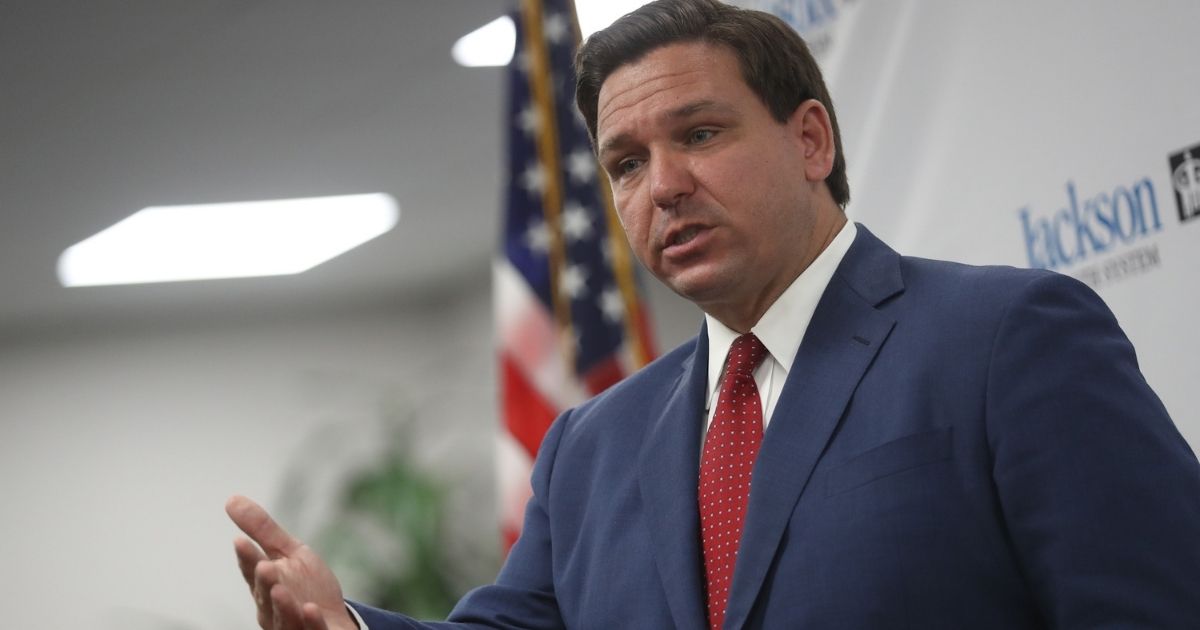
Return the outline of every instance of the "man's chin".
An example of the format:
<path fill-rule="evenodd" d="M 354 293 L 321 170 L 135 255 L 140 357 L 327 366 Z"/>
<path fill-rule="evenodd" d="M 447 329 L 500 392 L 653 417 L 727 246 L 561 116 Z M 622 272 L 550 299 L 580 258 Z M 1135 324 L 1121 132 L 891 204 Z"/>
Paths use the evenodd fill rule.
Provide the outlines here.
<path fill-rule="evenodd" d="M 719 302 L 727 300 L 737 285 L 736 281 L 715 277 L 711 274 L 690 273 L 679 275 L 665 282 L 675 293 L 699 306 L 703 309 L 705 304 Z"/>

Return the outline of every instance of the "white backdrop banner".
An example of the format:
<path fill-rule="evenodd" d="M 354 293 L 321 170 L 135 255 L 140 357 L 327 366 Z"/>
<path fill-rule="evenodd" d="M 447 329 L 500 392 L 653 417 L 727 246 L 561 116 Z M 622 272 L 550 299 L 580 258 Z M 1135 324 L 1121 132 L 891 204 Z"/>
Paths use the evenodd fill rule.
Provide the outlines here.
<path fill-rule="evenodd" d="M 1200 83 L 1190 61 L 1200 3 L 1180 1 L 957 2 L 922 0 L 744 0 L 738 4 L 773 11 L 804 33 L 825 69 L 844 137 L 852 200 L 847 212 L 903 253 L 966 262 L 1052 269 L 1087 282 L 1108 302 L 1136 347 L 1143 371 L 1196 451 L 1200 449 L 1200 105 Z"/>

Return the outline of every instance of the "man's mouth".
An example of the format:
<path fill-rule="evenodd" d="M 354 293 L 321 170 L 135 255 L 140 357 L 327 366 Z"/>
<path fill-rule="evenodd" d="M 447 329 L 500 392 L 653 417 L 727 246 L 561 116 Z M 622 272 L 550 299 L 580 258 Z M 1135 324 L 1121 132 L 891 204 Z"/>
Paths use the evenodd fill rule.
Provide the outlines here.
<path fill-rule="evenodd" d="M 701 231 L 699 227 L 690 226 L 675 234 L 672 238 L 669 244 L 671 246 L 677 246 L 686 244 L 695 238 Z"/>

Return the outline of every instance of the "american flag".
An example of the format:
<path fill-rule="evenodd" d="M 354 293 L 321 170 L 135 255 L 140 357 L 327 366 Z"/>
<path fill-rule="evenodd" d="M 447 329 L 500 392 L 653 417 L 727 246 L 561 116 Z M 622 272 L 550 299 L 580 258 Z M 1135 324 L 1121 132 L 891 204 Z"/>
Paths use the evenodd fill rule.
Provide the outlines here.
<path fill-rule="evenodd" d="M 584 123 L 574 106 L 573 54 L 580 39 L 573 0 L 523 0 L 514 18 L 517 29 L 517 51 L 509 68 L 508 141 L 508 184 L 502 248 L 495 264 L 495 304 L 499 341 L 503 428 L 498 459 L 504 544 L 506 551 L 519 535 L 525 504 L 530 494 L 529 476 L 540 442 L 553 419 L 562 411 L 607 388 L 653 358 L 647 317 L 639 299 L 632 259 L 612 206 L 608 184 L 591 151 Z"/>

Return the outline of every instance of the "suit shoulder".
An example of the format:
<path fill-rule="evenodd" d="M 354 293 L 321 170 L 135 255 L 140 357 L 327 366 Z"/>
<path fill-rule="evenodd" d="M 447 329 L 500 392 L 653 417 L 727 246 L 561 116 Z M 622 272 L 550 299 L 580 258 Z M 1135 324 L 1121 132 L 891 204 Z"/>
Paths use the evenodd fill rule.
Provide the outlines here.
<path fill-rule="evenodd" d="M 681 373 L 695 358 L 700 337 L 694 337 L 669 352 L 661 356 L 596 396 L 576 408 L 576 413 L 586 413 L 597 408 L 632 400 L 645 404 L 647 395 L 657 395 L 663 388 L 663 382 L 671 382 L 680 377 Z"/>
<path fill-rule="evenodd" d="M 927 280 L 958 282 L 970 284 L 985 283 L 991 289 L 1006 286 L 1020 287 L 1039 278 L 1062 275 L 1048 270 L 1021 268 L 1003 265 L 975 265 L 951 261 L 908 256 L 900 256 L 901 267 L 906 280 L 922 281 Z"/>
<path fill-rule="evenodd" d="M 977 265 L 907 256 L 901 256 L 901 273 L 905 283 L 905 290 L 916 294 L 935 293 L 950 301 L 960 299 L 995 308 L 1044 292 L 1073 294 L 1095 297 L 1095 293 L 1087 285 L 1072 277 L 1044 269 L 1032 269 L 998 265 Z"/>

